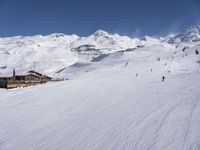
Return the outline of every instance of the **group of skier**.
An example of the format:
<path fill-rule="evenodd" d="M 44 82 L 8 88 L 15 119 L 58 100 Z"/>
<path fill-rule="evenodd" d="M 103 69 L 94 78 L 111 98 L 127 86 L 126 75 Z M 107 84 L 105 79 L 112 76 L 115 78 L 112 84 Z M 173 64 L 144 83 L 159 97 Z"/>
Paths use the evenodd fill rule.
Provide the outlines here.
<path fill-rule="evenodd" d="M 166 80 L 166 76 L 163 75 L 161 79 L 162 83 L 163 82 Z M 199 55 L 199 51 L 197 50 L 195 50 L 195 54 L 198 55 Z M 158 62 L 162 60 L 161 59 L 160 57 L 157 57 L 157 60 Z M 174 60 L 174 56 L 170 57 L 172 58 L 171 61 L 173 61 Z M 153 72 L 153 69 L 151 67 L 150 71 Z M 187 49 L 185 48 L 182 50 L 185 51 Z M 167 66 L 167 63 L 165 63 L 165 66 Z M 170 71 L 169 69 L 168 73 L 172 72 Z M 136 74 L 136 77 L 138 77 L 138 74 Z M 124 65 L 127 66 L 127 65 L 128 64 Z M 176 54 L 176 53 L 175 52 L 175 54 Z"/>

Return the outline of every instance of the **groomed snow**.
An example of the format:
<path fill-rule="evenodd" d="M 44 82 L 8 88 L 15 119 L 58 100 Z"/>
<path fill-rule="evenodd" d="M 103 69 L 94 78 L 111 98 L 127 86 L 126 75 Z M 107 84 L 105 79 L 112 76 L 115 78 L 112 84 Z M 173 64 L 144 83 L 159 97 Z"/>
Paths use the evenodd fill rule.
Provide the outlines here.
<path fill-rule="evenodd" d="M 198 43 L 189 43 L 189 47 L 186 51 L 182 51 L 186 43 L 175 45 L 157 41 L 152 44 L 148 43 L 143 47 L 137 48 L 132 51 L 106 53 L 105 57 L 96 59 L 96 61 L 85 63 L 75 61 L 64 70 L 58 73 L 61 77 L 69 78 L 69 80 L 30 87 L 7 90 L 0 89 L 0 149 L 5 150 L 199 150 L 200 148 L 200 83 L 200 56 L 194 52 L 198 47 Z M 162 82 L 162 76 L 166 77 L 164 82 Z M 49 72 L 55 75 L 54 71 L 49 70 Z M 159 56 L 161 61 L 156 61 Z"/>

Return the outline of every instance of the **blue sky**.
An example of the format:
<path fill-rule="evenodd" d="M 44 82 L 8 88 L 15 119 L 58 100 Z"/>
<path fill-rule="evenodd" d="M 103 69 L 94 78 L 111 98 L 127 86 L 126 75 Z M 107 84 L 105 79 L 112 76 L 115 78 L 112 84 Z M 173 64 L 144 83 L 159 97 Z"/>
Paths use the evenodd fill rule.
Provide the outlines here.
<path fill-rule="evenodd" d="M 182 30 L 185 28 L 195 24 L 200 24 L 200 0 L 0 0 L 0 37 L 19 35 L 29 35 L 42 34 L 44 35 L 56 32 L 61 32 L 67 34 L 75 34 L 83 36 L 88 35 L 98 29 L 102 29 L 109 32 L 132 36 L 153 35 L 163 35 L 170 32 L 177 32 Z"/>

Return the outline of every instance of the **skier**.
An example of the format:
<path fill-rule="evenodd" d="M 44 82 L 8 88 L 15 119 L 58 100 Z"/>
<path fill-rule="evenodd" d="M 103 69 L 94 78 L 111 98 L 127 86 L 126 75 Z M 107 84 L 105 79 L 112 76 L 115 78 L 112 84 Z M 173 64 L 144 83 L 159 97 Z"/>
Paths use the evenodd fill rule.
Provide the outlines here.
<path fill-rule="evenodd" d="M 195 50 L 195 54 L 198 55 L 199 54 L 198 50 Z"/>
<path fill-rule="evenodd" d="M 128 64 L 128 61 L 124 66 L 124 68 L 126 68 Z"/>
<path fill-rule="evenodd" d="M 126 68 L 129 62 L 129 58 L 124 66 L 124 68 Z"/>
<path fill-rule="evenodd" d="M 165 78 L 165 76 L 162 76 L 162 82 L 164 82 Z"/>

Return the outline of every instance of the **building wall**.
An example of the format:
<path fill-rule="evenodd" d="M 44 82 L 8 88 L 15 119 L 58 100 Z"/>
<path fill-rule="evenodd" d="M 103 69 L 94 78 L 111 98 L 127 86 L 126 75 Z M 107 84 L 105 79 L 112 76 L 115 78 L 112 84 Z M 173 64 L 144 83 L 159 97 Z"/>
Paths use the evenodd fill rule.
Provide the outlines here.
<path fill-rule="evenodd" d="M 0 88 L 6 88 L 8 89 L 20 87 L 26 87 L 28 86 L 40 84 L 48 82 L 51 79 L 44 76 L 37 76 L 30 74 L 27 75 L 17 76 L 14 77 L 16 78 L 10 77 L 6 77 L 0 78 Z"/>

